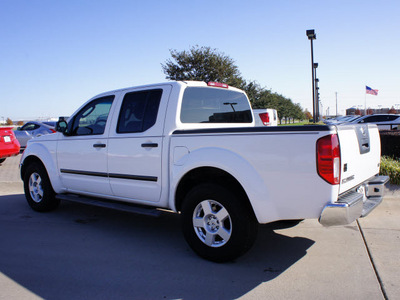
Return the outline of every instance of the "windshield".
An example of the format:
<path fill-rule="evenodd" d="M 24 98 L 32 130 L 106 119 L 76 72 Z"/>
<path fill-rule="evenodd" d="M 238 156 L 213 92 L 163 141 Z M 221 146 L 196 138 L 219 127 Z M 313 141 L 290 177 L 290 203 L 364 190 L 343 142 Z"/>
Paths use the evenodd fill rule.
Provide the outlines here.
<path fill-rule="evenodd" d="M 244 93 L 223 89 L 196 87 L 187 87 L 183 96 L 181 112 L 180 118 L 182 123 L 252 123 L 252 115 L 249 103 Z"/>

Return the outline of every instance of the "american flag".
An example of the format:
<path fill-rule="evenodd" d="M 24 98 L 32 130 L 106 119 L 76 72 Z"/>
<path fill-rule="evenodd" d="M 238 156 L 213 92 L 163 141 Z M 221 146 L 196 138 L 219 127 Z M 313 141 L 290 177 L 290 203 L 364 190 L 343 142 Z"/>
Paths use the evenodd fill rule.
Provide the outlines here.
<path fill-rule="evenodd" d="M 378 95 L 378 90 L 370 88 L 371 87 L 366 86 L 366 93 L 369 94 L 374 95 Z"/>

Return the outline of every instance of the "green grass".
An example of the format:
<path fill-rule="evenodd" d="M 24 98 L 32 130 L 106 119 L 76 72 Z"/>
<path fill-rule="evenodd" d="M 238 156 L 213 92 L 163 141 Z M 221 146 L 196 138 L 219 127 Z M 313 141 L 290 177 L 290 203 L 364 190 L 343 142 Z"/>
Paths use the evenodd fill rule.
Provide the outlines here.
<path fill-rule="evenodd" d="M 296 123 L 286 124 L 283 123 L 281 124 L 278 123 L 279 126 L 297 126 L 308 125 L 312 125 L 315 123 L 310 122 L 308 120 L 304 121 L 298 122 L 296 120 Z M 320 123 L 316 123 L 316 125 L 326 125 L 322 122 L 318 122 Z"/>
<path fill-rule="evenodd" d="M 390 183 L 398 185 L 400 185 L 400 161 L 386 156 L 382 156 L 381 158 L 380 173 L 382 175 L 386 175 L 390 177 Z"/>

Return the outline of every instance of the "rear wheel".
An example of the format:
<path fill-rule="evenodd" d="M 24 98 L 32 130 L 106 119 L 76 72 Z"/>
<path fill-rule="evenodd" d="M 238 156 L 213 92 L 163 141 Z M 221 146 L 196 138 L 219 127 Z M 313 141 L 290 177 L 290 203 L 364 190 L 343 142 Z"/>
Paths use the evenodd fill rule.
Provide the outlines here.
<path fill-rule="evenodd" d="M 6 159 L 7 158 L 4 158 L 0 159 L 0 164 L 4 162 Z"/>
<path fill-rule="evenodd" d="M 53 210 L 59 206 L 59 200 L 55 198 L 55 193 L 52 187 L 47 173 L 45 169 L 41 164 L 34 162 L 27 167 L 24 178 L 24 188 L 25 196 L 30 207 L 36 211 L 44 212 Z"/>
<path fill-rule="evenodd" d="M 223 262 L 232 260 L 240 256 L 250 249 L 254 242 L 258 231 L 258 224 L 251 210 L 243 199 L 236 193 L 220 185 L 206 183 L 195 187 L 188 193 L 184 200 L 182 211 L 182 220 L 183 232 L 186 240 L 192 249 L 200 256 L 206 259 L 217 262 Z"/>

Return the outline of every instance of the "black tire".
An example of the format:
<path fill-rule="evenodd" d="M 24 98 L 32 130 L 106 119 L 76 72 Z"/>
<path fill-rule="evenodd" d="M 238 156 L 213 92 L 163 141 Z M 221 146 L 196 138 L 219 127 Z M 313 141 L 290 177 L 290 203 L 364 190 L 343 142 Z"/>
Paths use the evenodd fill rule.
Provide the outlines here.
<path fill-rule="evenodd" d="M 190 246 L 199 256 L 211 261 L 218 262 L 223 262 L 230 261 L 242 255 L 250 249 L 254 243 L 258 230 L 258 224 L 253 213 L 245 199 L 241 199 L 240 194 L 222 186 L 210 183 L 204 183 L 193 188 L 186 196 L 183 203 L 182 212 L 182 227 L 184 236 L 187 242 Z"/>
<path fill-rule="evenodd" d="M 6 159 L 7 158 L 4 158 L 0 159 L 0 164 L 4 162 Z"/>
<path fill-rule="evenodd" d="M 24 180 L 24 188 L 25 196 L 29 205 L 33 210 L 41 212 L 45 212 L 53 210 L 57 208 L 60 202 L 55 196 L 56 195 L 51 185 L 47 172 L 41 163 L 34 162 L 29 165 L 25 173 Z"/>

